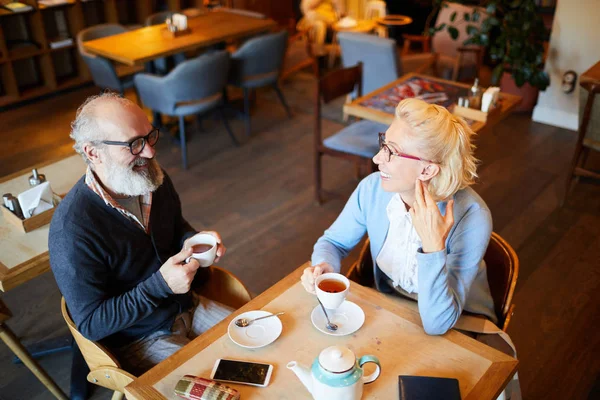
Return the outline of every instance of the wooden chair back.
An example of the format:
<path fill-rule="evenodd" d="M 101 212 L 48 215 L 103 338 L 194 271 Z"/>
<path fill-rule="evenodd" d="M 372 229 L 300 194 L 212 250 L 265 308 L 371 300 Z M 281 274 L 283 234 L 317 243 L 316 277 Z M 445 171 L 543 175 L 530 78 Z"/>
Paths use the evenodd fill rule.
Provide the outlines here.
<path fill-rule="evenodd" d="M 494 303 L 495 310 L 498 320 L 498 326 L 504 331 L 506 331 L 514 309 L 512 302 L 518 276 L 519 266 L 518 256 L 512 247 L 501 237 L 497 233 L 493 232 L 487 249 L 484 258 L 486 263 L 488 282 Z M 373 266 L 370 248 L 370 241 L 367 239 L 361 251 L 358 259 L 351 267 L 346 275 L 348 278 L 365 286 L 374 286 L 374 281 Z"/>
<path fill-rule="evenodd" d="M 233 274 L 226 270 L 216 266 L 209 267 L 209 276 L 204 285 L 194 289 L 197 293 L 205 297 L 219 302 L 235 309 L 240 308 L 252 299 L 252 295 L 244 284 Z"/>
<path fill-rule="evenodd" d="M 357 98 L 362 96 L 362 63 L 360 62 L 355 66 L 334 70 L 319 78 L 317 82 L 317 86 L 315 106 L 315 145 L 319 148 L 322 142 L 321 125 L 321 100 L 326 104 L 339 97 L 350 94 L 357 89 Z M 318 70 L 318 62 L 315 66 L 317 76 L 321 76 Z"/>
<path fill-rule="evenodd" d="M 85 338 L 78 330 L 69 313 L 64 298 L 61 298 L 61 305 L 62 315 L 84 358 L 91 371 L 88 377 L 88 381 L 116 391 L 114 398 L 121 398 L 125 387 L 136 378 L 122 369 L 118 361 L 107 348 L 98 343 Z M 206 270 L 207 278 L 205 284 L 195 290 L 201 295 L 236 309 L 242 306 L 252 299 L 251 294 L 242 282 L 233 274 L 219 267 L 212 266 Z"/>

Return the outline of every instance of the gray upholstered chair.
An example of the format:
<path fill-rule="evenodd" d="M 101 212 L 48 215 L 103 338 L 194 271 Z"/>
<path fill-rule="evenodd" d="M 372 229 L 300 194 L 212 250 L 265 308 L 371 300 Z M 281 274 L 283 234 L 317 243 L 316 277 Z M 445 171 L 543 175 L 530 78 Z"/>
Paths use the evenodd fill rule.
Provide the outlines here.
<path fill-rule="evenodd" d="M 166 19 L 172 16 L 173 12 L 171 11 L 163 11 L 148 16 L 145 21 L 145 25 L 148 26 L 156 25 L 165 23 Z M 152 61 L 155 72 L 161 75 L 165 75 L 169 71 L 168 64 L 168 57 L 163 57 Z M 185 53 L 178 53 L 173 55 L 173 59 L 176 66 L 177 65 L 186 60 Z"/>
<path fill-rule="evenodd" d="M 341 53 L 342 63 L 344 67 L 351 67 L 362 61 L 363 66 L 362 77 L 362 83 L 363 93 L 367 94 L 397 79 L 403 74 L 409 72 L 421 72 L 430 67 L 428 62 L 432 57 L 424 56 L 419 64 L 404 65 L 399 59 L 395 40 L 384 38 L 369 34 L 346 32 L 340 32 L 337 36 L 341 49 Z"/>
<path fill-rule="evenodd" d="M 118 24 L 99 24 L 80 31 L 77 35 L 77 43 L 80 54 L 90 71 L 95 85 L 103 89 L 110 89 L 119 92 L 123 97 L 125 89 L 133 87 L 133 80 L 131 75 L 125 76 L 119 79 L 119 74 L 113 63 L 108 59 L 88 53 L 83 46 L 83 42 L 127 32 L 127 28 Z"/>
<path fill-rule="evenodd" d="M 292 115 L 278 84 L 278 81 L 282 68 L 287 42 L 288 33 L 285 30 L 280 32 L 263 35 L 253 38 L 244 43 L 232 56 L 232 63 L 229 78 L 229 84 L 242 88 L 244 96 L 244 109 L 246 133 L 249 137 L 251 131 L 250 120 L 250 105 L 249 94 L 251 89 L 267 86 L 272 86 L 276 92 L 290 119 Z"/>
<path fill-rule="evenodd" d="M 223 93 L 227 80 L 230 62 L 229 55 L 226 51 L 214 51 L 200 56 L 194 59 L 185 61 L 177 66 L 167 75 L 163 77 L 149 74 L 139 74 L 134 77 L 135 86 L 144 105 L 154 111 L 164 115 L 179 117 L 180 146 L 181 146 L 183 169 L 187 168 L 187 154 L 185 124 L 184 117 L 190 115 L 199 115 L 215 109 L 219 112 L 226 129 L 235 145 L 239 145 L 228 124 L 222 109 L 223 103 Z"/>

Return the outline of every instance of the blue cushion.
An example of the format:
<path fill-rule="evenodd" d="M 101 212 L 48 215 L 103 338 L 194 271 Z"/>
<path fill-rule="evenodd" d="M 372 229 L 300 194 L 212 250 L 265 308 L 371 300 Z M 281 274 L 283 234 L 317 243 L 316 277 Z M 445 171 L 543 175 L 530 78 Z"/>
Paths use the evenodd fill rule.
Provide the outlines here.
<path fill-rule="evenodd" d="M 370 121 L 362 120 L 346 127 L 324 140 L 323 145 L 328 148 L 335 150 L 368 158 L 373 157 L 379 151 L 378 138 L 378 133 L 387 131 L 388 126 L 380 123 Z"/>

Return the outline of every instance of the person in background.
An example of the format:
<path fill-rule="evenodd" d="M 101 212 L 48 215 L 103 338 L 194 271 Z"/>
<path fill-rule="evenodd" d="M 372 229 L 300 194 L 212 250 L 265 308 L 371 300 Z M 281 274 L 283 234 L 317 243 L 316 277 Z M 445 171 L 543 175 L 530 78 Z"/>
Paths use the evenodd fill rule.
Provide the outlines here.
<path fill-rule="evenodd" d="M 443 334 L 454 326 L 463 311 L 482 315 L 496 322 L 494 306 L 487 279 L 486 266 L 483 259 L 492 231 L 492 220 L 490 211 L 485 203 L 470 186 L 477 176 L 471 138 L 474 134 L 467 124 L 444 108 L 415 99 L 405 99 L 397 105 L 394 121 L 385 133 L 380 133 L 379 140 L 380 149 L 373 159 L 380 170 L 362 180 L 337 219 L 316 243 L 312 256 L 312 266 L 304 270 L 301 280 L 307 291 L 314 292 L 314 278 L 325 272 L 340 272 L 342 259 L 368 234 L 373 262 L 376 288 L 382 292 L 395 293 L 416 300 L 425 332 L 432 335 Z"/>
<path fill-rule="evenodd" d="M 316 49 L 316 56 L 321 56 L 325 54 L 324 46 L 327 35 L 327 30 L 342 17 L 346 14 L 344 0 L 302 0 L 300 4 L 300 8 L 304 17 L 298 23 L 296 28 L 300 31 L 308 31 L 312 32 L 313 39 L 313 43 Z"/>
<path fill-rule="evenodd" d="M 171 180 L 155 159 L 159 131 L 150 124 L 146 115 L 136 104 L 113 93 L 104 93 L 87 99 L 77 112 L 71 133 L 75 149 L 88 164 L 87 172 L 76 184 L 59 205 L 51 222 L 49 238 L 50 265 L 77 329 L 88 339 L 102 343 L 113 351 L 126 370 L 138 375 L 169 356 L 198 335 L 225 318 L 233 310 L 223 305 L 191 293 L 189 289 L 201 279 L 198 260 L 185 261 L 193 252 L 187 241 L 197 233 L 183 217 L 179 198 Z M 205 232 L 214 236 L 218 241 L 217 256 L 222 257 L 226 251 L 218 232 Z"/>

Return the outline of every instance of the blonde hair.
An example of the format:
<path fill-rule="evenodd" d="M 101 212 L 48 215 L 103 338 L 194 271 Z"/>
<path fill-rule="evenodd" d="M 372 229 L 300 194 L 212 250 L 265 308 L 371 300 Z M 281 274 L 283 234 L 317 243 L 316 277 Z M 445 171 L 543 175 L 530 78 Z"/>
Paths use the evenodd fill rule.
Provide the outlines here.
<path fill-rule="evenodd" d="M 430 180 L 428 187 L 429 191 L 435 201 L 443 200 L 452 196 L 458 191 L 473 184 L 478 175 L 476 171 L 478 161 L 473 155 L 475 148 L 470 139 L 475 134 L 463 119 L 452 114 L 445 108 L 437 105 L 433 105 L 421 100 L 411 98 L 401 101 L 396 108 L 395 116 L 408 124 L 412 132 L 412 136 L 424 158 L 434 161 L 440 165 L 440 172 Z"/>

